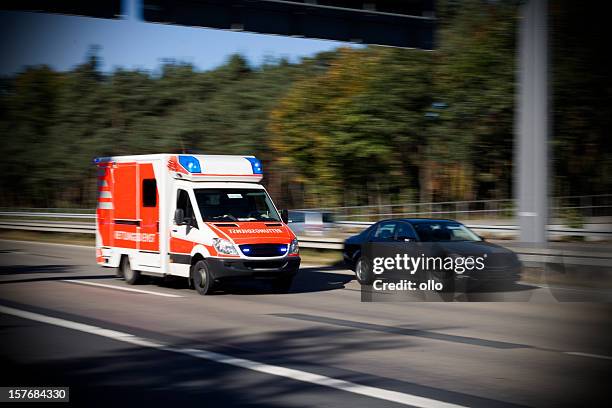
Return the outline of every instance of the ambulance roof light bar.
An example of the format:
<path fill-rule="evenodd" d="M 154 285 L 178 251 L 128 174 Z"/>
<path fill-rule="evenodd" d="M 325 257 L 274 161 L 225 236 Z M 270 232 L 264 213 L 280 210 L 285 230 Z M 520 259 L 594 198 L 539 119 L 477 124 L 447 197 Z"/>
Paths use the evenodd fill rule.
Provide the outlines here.
<path fill-rule="evenodd" d="M 180 155 L 178 158 L 181 166 L 190 173 L 202 173 L 201 168 L 199 160 L 195 157 L 194 156 Z"/>
<path fill-rule="evenodd" d="M 175 178 L 183 179 L 193 181 L 226 181 L 259 182 L 263 177 L 263 167 L 261 161 L 253 156 L 215 155 L 178 155 L 170 159 L 169 167 Z"/>
<path fill-rule="evenodd" d="M 250 182 L 260 182 L 263 177 L 263 169 L 262 162 L 254 156 L 230 155 L 203 155 L 181 154 L 153 154 L 149 155 L 135 155 L 108 157 L 98 157 L 93 160 L 96 165 L 102 166 L 140 163 L 163 159 L 173 178 L 194 181 L 227 181 Z"/>
<path fill-rule="evenodd" d="M 255 157 L 245 157 L 251 164 L 253 170 L 253 174 L 263 174 L 263 170 L 262 165 L 260 160 Z"/>

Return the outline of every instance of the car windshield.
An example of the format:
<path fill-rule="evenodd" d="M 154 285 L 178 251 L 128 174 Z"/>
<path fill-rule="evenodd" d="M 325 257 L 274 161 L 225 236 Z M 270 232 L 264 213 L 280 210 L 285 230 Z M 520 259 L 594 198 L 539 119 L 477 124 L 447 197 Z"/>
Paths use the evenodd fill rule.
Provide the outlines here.
<path fill-rule="evenodd" d="M 255 189 L 237 189 L 193 189 L 196 199 L 203 221 L 238 221 L 242 222 L 255 221 L 280 221 L 279 215 L 273 205 L 271 200 L 265 190 Z"/>
<path fill-rule="evenodd" d="M 445 222 L 435 222 L 417 222 L 412 224 L 419 237 L 420 241 L 425 242 L 465 241 L 479 241 L 483 240 L 479 236 L 463 225 L 459 223 Z"/>

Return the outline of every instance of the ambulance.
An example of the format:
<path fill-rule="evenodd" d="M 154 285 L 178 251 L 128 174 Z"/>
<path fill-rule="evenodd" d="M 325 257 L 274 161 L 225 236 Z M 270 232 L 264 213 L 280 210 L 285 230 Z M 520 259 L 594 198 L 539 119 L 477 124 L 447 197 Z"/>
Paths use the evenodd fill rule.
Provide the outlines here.
<path fill-rule="evenodd" d="M 212 293 L 225 281 L 233 279 L 257 278 L 270 280 L 276 292 L 287 292 L 300 265 L 298 242 L 295 235 L 287 226 L 286 211 L 280 214 L 262 184 L 263 170 L 260 160 L 252 156 L 168 154 L 155 154 L 96 158 L 97 174 L 96 245 L 96 261 L 100 266 L 117 268 L 117 274 L 131 284 L 137 283 L 144 274 L 158 277 L 175 276 L 187 278 L 190 285 L 203 295 Z"/>

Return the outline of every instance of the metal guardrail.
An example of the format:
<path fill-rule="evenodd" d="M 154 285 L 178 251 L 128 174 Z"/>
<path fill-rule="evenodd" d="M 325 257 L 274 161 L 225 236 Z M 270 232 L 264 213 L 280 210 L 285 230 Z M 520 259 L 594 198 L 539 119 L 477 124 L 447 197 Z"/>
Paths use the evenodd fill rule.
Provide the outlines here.
<path fill-rule="evenodd" d="M 512 217 L 516 210 L 515 199 L 494 199 L 489 200 L 452 201 L 440 202 L 411 203 L 356 206 L 328 207 L 301 209 L 297 209 L 293 211 L 312 211 L 333 213 L 337 220 L 354 220 L 375 221 L 385 218 L 410 217 L 444 217 L 468 219 L 472 216 L 503 218 Z M 551 197 L 551 204 L 550 211 L 551 217 L 581 217 L 608 216 L 612 215 L 612 194 L 601 194 L 597 195 L 567 196 Z"/>
<path fill-rule="evenodd" d="M 569 265 L 608 267 L 612 266 L 612 252 L 590 251 L 564 250 L 549 248 L 541 248 L 521 247 L 511 243 L 503 244 L 515 251 L 521 260 L 527 264 L 536 265 L 547 263 L 553 263 Z M 59 221 L 36 222 L 22 221 L 0 221 L 0 228 L 8 229 L 68 233 L 95 234 L 95 225 L 88 223 L 67 223 Z M 334 238 L 302 236 L 298 238 L 302 248 L 337 250 L 343 249 L 344 238 Z"/>
<path fill-rule="evenodd" d="M 50 232 L 89 234 L 95 234 L 95 224 L 89 223 L 68 223 L 60 221 L 22 221 L 2 220 L 0 223 L 0 229 L 23 230 L 29 231 Z M 306 248 L 339 250 L 343 248 L 343 239 L 338 238 L 308 237 L 299 237 L 300 246 Z"/>
<path fill-rule="evenodd" d="M 78 233 L 83 234 L 95 234 L 95 224 L 91 223 L 67 223 L 62 221 L 58 222 L 48 221 L 24 221 L 0 220 L 0 228 L 4 229 L 19 230 L 24 230 L 44 232 Z"/>
<path fill-rule="evenodd" d="M 87 219 L 94 220 L 97 214 L 93 213 L 73 213 L 39 212 L 17 211 L 0 211 L 0 216 L 5 217 L 22 217 L 45 218 L 59 218 L 82 219 Z"/>
<path fill-rule="evenodd" d="M 548 225 L 548 233 L 552 236 L 576 236 L 587 237 L 612 238 L 612 228 L 605 230 L 597 230 L 585 228 L 572 228 L 557 224 Z M 466 224 L 467 227 L 478 233 L 492 233 L 510 235 L 518 234 L 519 227 L 515 225 L 500 225 Z M 368 226 L 373 224 L 373 222 L 336 221 L 336 224 L 348 228 L 365 228 Z"/>
<path fill-rule="evenodd" d="M 607 267 L 612 266 L 612 252 L 600 251 L 596 252 L 590 251 L 564 250 L 549 248 L 541 248 L 521 247 L 511 243 L 503 244 L 515 251 L 523 262 L 531 264 L 556 263 L 571 265 L 577 265 Z M 24 230 L 33 231 L 65 233 L 95 234 L 95 224 L 88 222 L 42 221 L 10 220 L 0 220 L 0 229 Z M 304 248 L 334 250 L 343 250 L 343 238 L 299 236 L 300 247 Z M 501 226 L 473 225 L 471 229 L 478 230 L 516 231 L 519 227 L 513 226 Z M 595 232 L 578 232 L 573 229 L 561 229 L 557 231 L 566 234 L 570 231 L 572 235 L 581 234 L 591 234 Z M 612 231 L 601 232 L 607 236 L 612 236 Z M 364 227 L 370 224 L 363 222 L 357 225 Z M 555 232 L 555 228 L 549 228 L 549 232 Z"/>
<path fill-rule="evenodd" d="M 334 213 L 338 220 L 351 221 L 360 218 L 364 221 L 376 221 L 382 218 L 417 216 L 456 216 L 469 217 L 471 214 L 481 216 L 488 214 L 497 217 L 511 217 L 515 211 L 515 199 L 492 199 L 490 200 L 474 200 L 435 202 L 391 204 L 293 209 L 291 211 L 308 211 L 329 212 Z M 551 205 L 550 209 L 551 217 L 563 216 L 567 212 L 572 212 L 583 217 L 602 216 L 612 216 L 612 194 L 598 194 L 596 195 L 563 196 L 551 197 Z M 78 219 L 95 219 L 95 209 L 57 208 L 26 208 L 18 209 L 14 208 L 0 207 L 0 216 L 11 217 L 71 218 Z"/>
<path fill-rule="evenodd" d="M 0 220 L 0 228 L 52 232 L 85 233 L 95 233 L 95 227 L 94 223 L 55 221 L 6 220 Z M 583 228 L 571 228 L 560 225 L 549 225 L 548 230 L 549 234 L 555 236 L 574 236 L 608 238 L 612 238 L 612 229 L 606 230 L 595 230 Z M 466 224 L 466 226 L 478 233 L 492 233 L 510 235 L 518 233 L 519 227 L 514 225 L 494 225 Z M 327 249 L 337 249 L 333 247 L 333 238 L 318 238 L 306 236 L 301 238 L 301 242 L 305 243 L 304 247 Z M 342 227 L 357 228 L 365 228 L 374 222 L 361 222 L 339 221 L 335 223 Z M 75 217 L 76 214 L 65 214 L 55 213 L 56 218 L 95 219 L 95 215 Z M 0 216 L 7 214 L 0 212 Z M 45 215 L 40 217 L 49 217 Z"/>

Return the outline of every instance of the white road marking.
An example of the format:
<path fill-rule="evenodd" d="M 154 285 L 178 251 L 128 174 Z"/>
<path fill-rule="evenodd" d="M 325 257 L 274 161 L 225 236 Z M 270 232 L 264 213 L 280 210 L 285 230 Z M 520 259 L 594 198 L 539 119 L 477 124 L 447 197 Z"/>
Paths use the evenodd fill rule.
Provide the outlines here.
<path fill-rule="evenodd" d="M 595 354 L 579 352 L 562 352 L 565 354 L 579 356 L 595 358 L 603 359 L 612 360 L 612 356 L 608 356 Z"/>
<path fill-rule="evenodd" d="M 460 408 L 465 406 L 445 402 L 425 397 L 363 385 L 309 372 L 267 364 L 223 354 L 199 349 L 181 348 L 173 347 L 167 344 L 121 332 L 26 311 L 0 305 L 0 312 L 5 314 L 79 331 L 139 346 L 146 347 L 183 354 L 202 359 L 216 362 L 271 375 L 309 383 L 369 397 L 421 408 Z"/>
<path fill-rule="evenodd" d="M 67 279 L 61 281 L 66 282 L 93 286 L 125 291 L 138 293 L 155 295 L 164 297 L 179 298 L 184 297 L 184 296 L 172 294 L 163 293 L 152 291 L 137 289 L 105 284 L 80 280 L 73 280 Z"/>

